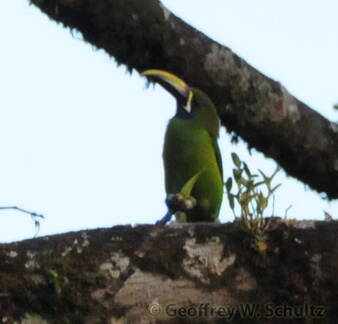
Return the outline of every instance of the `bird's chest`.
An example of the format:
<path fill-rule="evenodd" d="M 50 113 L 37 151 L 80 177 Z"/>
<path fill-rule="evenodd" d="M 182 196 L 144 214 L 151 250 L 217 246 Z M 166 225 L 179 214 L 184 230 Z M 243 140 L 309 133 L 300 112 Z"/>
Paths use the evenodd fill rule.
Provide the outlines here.
<path fill-rule="evenodd" d="M 163 154 L 165 161 L 183 164 L 187 164 L 191 165 L 200 161 L 210 148 L 211 144 L 211 140 L 210 136 L 206 130 L 191 122 L 187 121 L 175 121 L 169 123 L 165 137 Z"/>
<path fill-rule="evenodd" d="M 202 169 L 207 169 L 211 166 L 214 154 L 212 144 L 212 140 L 207 130 L 188 121 L 171 121 L 168 126 L 165 137 L 163 155 L 164 164 L 166 176 L 166 183 L 171 187 L 181 186 L 192 176 Z M 171 188 L 175 190 L 179 188 Z"/>

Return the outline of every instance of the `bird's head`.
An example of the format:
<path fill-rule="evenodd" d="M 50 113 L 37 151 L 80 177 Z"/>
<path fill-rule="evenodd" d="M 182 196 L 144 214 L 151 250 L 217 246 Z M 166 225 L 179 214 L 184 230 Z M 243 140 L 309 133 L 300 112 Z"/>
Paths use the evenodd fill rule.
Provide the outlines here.
<path fill-rule="evenodd" d="M 212 133 L 213 135 L 218 136 L 219 128 L 219 119 L 214 105 L 210 98 L 202 91 L 196 88 L 191 87 L 184 82 L 183 80 L 171 73 L 163 70 L 154 69 L 150 69 L 142 72 L 142 75 L 151 78 L 162 86 L 177 99 L 177 105 L 176 118 L 187 119 L 194 119 L 198 121 Z"/>

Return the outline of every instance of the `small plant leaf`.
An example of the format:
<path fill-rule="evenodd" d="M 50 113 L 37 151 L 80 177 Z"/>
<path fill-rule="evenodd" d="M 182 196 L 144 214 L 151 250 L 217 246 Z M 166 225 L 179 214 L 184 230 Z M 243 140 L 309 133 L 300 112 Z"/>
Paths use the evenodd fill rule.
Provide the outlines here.
<path fill-rule="evenodd" d="M 247 183 L 247 190 L 249 191 L 253 191 L 254 187 L 254 181 L 252 180 L 248 180 Z"/>
<path fill-rule="evenodd" d="M 243 163 L 243 167 L 245 172 L 250 179 L 252 176 L 250 171 L 246 163 L 244 161 Z"/>
<path fill-rule="evenodd" d="M 235 152 L 232 152 L 231 155 L 233 162 L 237 168 L 240 168 L 241 164 L 241 161 L 238 156 Z"/>
<path fill-rule="evenodd" d="M 258 181 L 260 182 L 254 183 L 254 187 L 257 187 L 265 183 L 265 181 Z"/>
<path fill-rule="evenodd" d="M 282 185 L 281 183 L 277 185 L 271 189 L 271 193 L 272 193 Z"/>
<path fill-rule="evenodd" d="M 269 177 L 267 177 L 263 171 L 259 169 L 260 170 L 258 170 L 264 179 L 265 181 L 269 179 Z"/>
<path fill-rule="evenodd" d="M 228 193 L 231 192 L 232 186 L 232 179 L 230 176 L 227 180 L 225 185 Z"/>
<path fill-rule="evenodd" d="M 242 171 L 243 170 L 237 169 L 233 169 L 233 175 L 236 182 L 238 183 L 241 177 Z"/>
<path fill-rule="evenodd" d="M 265 230 L 259 227 L 259 221 L 265 216 L 265 212 L 272 200 L 273 208 L 272 214 L 274 211 L 274 198 L 275 200 L 274 192 L 282 185 L 279 184 L 272 187 L 272 180 L 281 168 L 277 166 L 277 167 L 271 176 L 267 176 L 261 169 L 257 174 L 251 172 L 247 164 L 243 161 L 241 161 L 237 154 L 233 152 L 231 155 L 233 162 L 235 166 L 232 171 L 234 176 L 228 178 L 225 184 L 226 187 L 229 204 L 234 213 L 235 204 L 239 203 L 241 222 L 246 229 L 255 232 L 260 233 Z M 233 183 L 236 182 L 237 188 L 233 188 Z M 230 190 L 235 190 L 234 194 Z"/>
<path fill-rule="evenodd" d="M 258 201 L 259 209 L 262 213 L 264 210 L 267 206 L 267 200 L 262 193 L 261 191 L 258 196 Z"/>
<path fill-rule="evenodd" d="M 281 170 L 281 168 L 278 164 L 274 172 L 271 176 L 270 178 L 273 179 L 277 173 Z"/>
<path fill-rule="evenodd" d="M 228 199 L 231 210 L 232 209 L 233 211 L 235 206 L 234 205 L 234 196 L 232 194 L 228 194 Z"/>
<path fill-rule="evenodd" d="M 49 276 L 53 279 L 57 279 L 59 276 L 56 270 L 52 269 L 47 269 L 47 271 L 46 271 L 48 276 Z"/>

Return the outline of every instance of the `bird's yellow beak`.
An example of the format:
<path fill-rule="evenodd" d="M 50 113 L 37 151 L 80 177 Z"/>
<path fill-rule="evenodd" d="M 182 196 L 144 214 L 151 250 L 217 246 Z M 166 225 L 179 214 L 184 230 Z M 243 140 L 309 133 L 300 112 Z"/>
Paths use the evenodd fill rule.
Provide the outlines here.
<path fill-rule="evenodd" d="M 142 76 L 152 77 L 157 78 L 163 81 L 168 84 L 172 87 L 182 96 L 186 99 L 186 104 L 184 107 L 189 113 L 191 110 L 191 105 L 193 98 L 193 93 L 191 89 L 183 80 L 171 73 L 163 70 L 154 69 L 150 69 L 141 73 Z"/>

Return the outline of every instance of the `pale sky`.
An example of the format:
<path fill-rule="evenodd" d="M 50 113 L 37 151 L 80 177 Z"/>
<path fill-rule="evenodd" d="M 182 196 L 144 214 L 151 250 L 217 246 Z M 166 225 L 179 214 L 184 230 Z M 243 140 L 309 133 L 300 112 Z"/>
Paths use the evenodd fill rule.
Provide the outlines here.
<path fill-rule="evenodd" d="M 70 31 L 51 21 L 26 0 L 2 0 L 0 4 L 0 35 L 1 39 L 0 66 L 0 102 L 1 116 L 0 139 L 1 150 L 0 167 L 0 206 L 16 205 L 45 215 L 39 235 L 46 235 L 90 228 L 109 227 L 118 224 L 153 223 L 164 215 L 166 210 L 161 152 L 166 124 L 175 111 L 175 100 L 159 86 L 147 89 L 145 80 L 136 73 L 129 74 L 104 52 L 95 50 L 92 46 L 82 41 L 80 35 L 71 35 Z M 233 1 L 167 0 L 164 4 L 183 19 L 219 42 L 227 46 L 262 72 L 279 81 L 294 95 L 331 120 L 338 121 L 338 113 L 331 108 L 338 100 L 338 22 L 337 18 L 338 4 L 337 0 L 300 0 L 296 1 L 240 0 Z M 287 215 L 291 218 L 304 219 L 323 219 L 323 209 L 338 217 L 338 203 L 321 200 L 320 195 L 281 173 L 276 182 L 284 183 L 276 195 L 275 214 L 281 216 L 289 205 L 293 206 Z M 252 170 L 259 168 L 270 174 L 275 167 L 275 163 L 254 150 L 250 158 L 245 144 L 235 145 L 229 144 L 229 137 L 223 129 L 219 143 L 222 151 L 226 179 L 231 172 L 230 152 L 236 151 Z M 1 211 L 0 242 L 31 238 L 34 234 L 34 227 L 29 217 L 17 212 Z M 232 221 L 233 217 L 224 198 L 220 221 Z"/>

